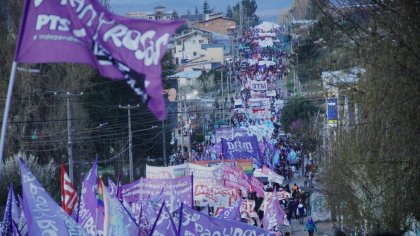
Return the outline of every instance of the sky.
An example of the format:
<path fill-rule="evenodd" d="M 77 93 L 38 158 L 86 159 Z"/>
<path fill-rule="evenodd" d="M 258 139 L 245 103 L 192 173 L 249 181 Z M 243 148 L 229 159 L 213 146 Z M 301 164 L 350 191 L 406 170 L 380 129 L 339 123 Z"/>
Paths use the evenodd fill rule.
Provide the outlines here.
<path fill-rule="evenodd" d="M 169 10 L 176 10 L 179 15 L 186 14 L 188 8 L 193 14 L 196 6 L 201 13 L 204 0 L 110 0 L 111 11 L 115 13 L 124 15 L 129 12 L 144 11 L 153 11 L 154 7 L 160 5 L 165 6 Z M 277 21 L 281 12 L 291 7 L 293 0 L 256 0 L 258 6 L 257 13 L 261 20 L 266 21 Z M 220 11 L 225 13 L 228 5 L 234 6 L 239 0 L 208 0 L 211 8 L 215 8 L 216 11 Z"/>

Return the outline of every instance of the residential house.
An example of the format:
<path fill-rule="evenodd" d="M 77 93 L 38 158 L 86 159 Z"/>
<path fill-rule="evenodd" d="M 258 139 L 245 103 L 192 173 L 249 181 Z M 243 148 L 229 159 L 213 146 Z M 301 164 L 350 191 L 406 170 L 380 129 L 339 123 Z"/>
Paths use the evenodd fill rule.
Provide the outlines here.
<path fill-rule="evenodd" d="M 173 53 L 175 60 L 175 64 L 181 64 L 185 63 L 190 60 L 200 57 L 206 53 L 206 49 L 203 49 L 202 45 L 209 44 L 211 41 L 211 35 L 200 31 L 193 31 L 186 34 L 174 38 L 175 44 L 175 48 Z"/>
<path fill-rule="evenodd" d="M 201 21 L 195 22 L 191 24 L 191 27 L 207 31 L 220 33 L 221 34 L 228 35 L 233 33 L 236 29 L 236 21 L 232 19 L 221 16 L 219 16 L 211 18 L 207 15 L 205 15 L 205 19 Z"/>

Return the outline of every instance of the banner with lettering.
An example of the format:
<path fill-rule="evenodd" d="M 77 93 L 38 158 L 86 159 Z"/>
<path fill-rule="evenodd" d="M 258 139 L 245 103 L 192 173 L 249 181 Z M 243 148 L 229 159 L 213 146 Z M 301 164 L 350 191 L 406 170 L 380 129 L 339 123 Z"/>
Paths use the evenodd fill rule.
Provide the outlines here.
<path fill-rule="evenodd" d="M 208 206 L 218 208 L 218 207 L 223 208 L 228 207 L 234 201 L 240 197 L 239 193 L 237 189 L 220 186 L 211 186 L 203 184 L 199 184 L 194 186 L 194 206 L 200 206 L 204 207 Z"/>
<path fill-rule="evenodd" d="M 246 197 L 251 188 L 249 183 L 248 181 L 248 177 L 245 173 L 241 168 L 229 166 L 225 165 L 224 170 L 223 178 L 224 178 L 226 188 L 227 187 L 231 187 L 240 190 L 243 196 Z"/>
<path fill-rule="evenodd" d="M 152 21 L 141 19 L 136 19 L 115 15 L 105 8 L 96 0 L 72 1 L 65 0 L 57 1 L 36 0 L 34 1 L 26 1 L 21 20 L 21 27 L 15 55 L 15 61 L 25 63 L 76 63 L 87 64 L 99 70 L 100 74 L 111 79 L 125 79 L 130 86 L 143 101 L 158 119 L 164 119 L 166 115 L 162 92 L 161 66 L 160 62 L 167 49 L 170 37 L 184 21 Z"/>
<path fill-rule="evenodd" d="M 179 208 L 182 202 L 187 205 L 192 206 L 192 195 L 193 191 L 192 186 L 192 176 L 186 176 L 181 178 L 173 179 L 156 179 L 142 178 L 134 182 L 122 186 L 122 193 L 123 197 L 126 201 L 131 203 L 135 203 L 141 200 L 146 200 L 151 197 L 161 195 L 160 199 L 164 202 L 171 212 Z"/>
<path fill-rule="evenodd" d="M 267 236 L 271 233 L 260 228 L 256 227 L 236 221 L 225 220 L 205 215 L 187 206 L 183 206 L 182 213 L 180 219 L 179 235 L 184 235 L 188 236 L 197 235 L 244 235 Z"/>
<path fill-rule="evenodd" d="M 250 84 L 251 84 L 251 90 L 256 91 L 263 91 L 265 93 L 267 90 L 267 81 L 262 81 L 252 80 Z"/>
<path fill-rule="evenodd" d="M 146 178 L 155 179 L 164 179 L 177 178 L 186 176 L 186 174 L 187 164 L 180 164 L 182 165 L 167 166 L 169 167 L 154 166 L 146 165 Z"/>
<path fill-rule="evenodd" d="M 222 141 L 222 150 L 223 156 L 227 159 L 236 159 L 253 158 L 257 158 L 259 153 L 259 150 L 257 138 L 254 136 L 247 136 L 243 137 L 237 137 L 234 139 L 229 141 L 224 139 Z"/>
<path fill-rule="evenodd" d="M 62 235 L 64 236 L 69 235 L 87 235 L 80 225 L 79 225 L 61 208 L 41 185 L 32 173 L 28 169 L 22 160 L 20 160 L 20 167 L 23 199 L 22 204 L 24 213 L 28 227 L 28 235 Z"/>
<path fill-rule="evenodd" d="M 177 228 L 171 214 L 165 204 L 163 202 L 156 220 L 155 221 L 152 229 L 150 235 L 153 236 L 175 235 L 177 234 Z"/>

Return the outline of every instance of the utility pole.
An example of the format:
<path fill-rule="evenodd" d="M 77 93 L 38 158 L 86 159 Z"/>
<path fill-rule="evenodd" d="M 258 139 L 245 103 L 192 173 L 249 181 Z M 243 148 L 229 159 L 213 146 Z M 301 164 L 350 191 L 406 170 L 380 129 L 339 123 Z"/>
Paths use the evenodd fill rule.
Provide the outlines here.
<path fill-rule="evenodd" d="M 135 106 L 131 106 L 129 103 L 127 106 L 123 106 L 119 105 L 119 108 L 122 109 L 127 109 L 128 113 L 128 127 L 129 145 L 128 147 L 129 151 L 129 170 L 130 182 L 132 182 L 134 181 L 133 172 L 133 162 L 132 143 L 132 139 L 131 120 L 131 109 L 135 109 L 139 107 L 139 105 Z"/>
<path fill-rule="evenodd" d="M 223 75 L 223 71 L 224 69 L 222 64 L 221 71 L 221 77 L 222 93 L 222 105 L 221 103 L 222 107 L 222 119 L 223 121 L 225 116 L 224 115 L 225 104 L 224 91 L 224 84 Z"/>
<path fill-rule="evenodd" d="M 66 97 L 67 117 L 67 129 L 68 133 L 67 152 L 68 156 L 69 174 L 70 179 L 73 184 L 74 182 L 74 164 L 72 148 L 73 144 L 72 139 L 72 111 L 70 101 L 70 97 L 75 97 L 83 95 L 83 91 L 78 94 L 73 94 L 70 92 L 66 92 L 66 94 L 61 96 Z M 55 92 L 54 95 L 57 95 L 57 92 Z"/>

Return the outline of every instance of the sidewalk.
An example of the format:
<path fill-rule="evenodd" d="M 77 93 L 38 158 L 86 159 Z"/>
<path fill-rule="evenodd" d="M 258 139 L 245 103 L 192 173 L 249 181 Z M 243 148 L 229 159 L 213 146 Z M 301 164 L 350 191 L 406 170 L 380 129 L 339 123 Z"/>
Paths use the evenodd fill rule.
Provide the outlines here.
<path fill-rule="evenodd" d="M 318 230 L 318 231 L 313 234 L 316 235 L 322 236 L 327 235 L 332 236 L 333 234 L 332 223 L 328 221 L 326 222 L 319 222 L 315 223 Z M 301 236 L 308 235 L 308 231 L 304 231 L 304 224 L 299 224 L 298 220 L 294 219 L 292 221 L 291 231 L 291 235 L 296 236 Z M 306 217 L 304 221 L 305 223 L 306 221 Z"/>

